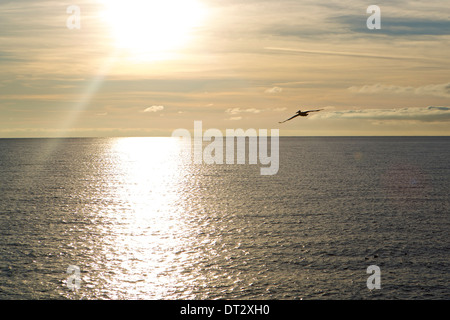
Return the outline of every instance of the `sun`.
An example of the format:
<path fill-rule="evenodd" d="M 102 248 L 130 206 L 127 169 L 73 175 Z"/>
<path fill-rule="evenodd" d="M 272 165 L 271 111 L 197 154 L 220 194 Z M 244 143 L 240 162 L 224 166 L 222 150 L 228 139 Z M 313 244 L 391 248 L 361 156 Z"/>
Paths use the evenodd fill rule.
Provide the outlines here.
<path fill-rule="evenodd" d="M 100 0 L 103 5 L 102 17 L 107 23 L 117 48 L 125 51 L 136 58 L 155 59 L 164 59 L 169 57 L 175 51 L 186 45 L 192 36 L 194 30 L 202 25 L 206 13 L 206 9 L 200 1 L 196 0 Z"/>

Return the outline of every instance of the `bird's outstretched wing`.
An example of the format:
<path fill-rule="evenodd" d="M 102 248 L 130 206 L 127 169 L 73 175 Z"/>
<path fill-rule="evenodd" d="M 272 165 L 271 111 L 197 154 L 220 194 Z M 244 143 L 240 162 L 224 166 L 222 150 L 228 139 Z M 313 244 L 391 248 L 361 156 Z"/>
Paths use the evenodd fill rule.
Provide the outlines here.
<path fill-rule="evenodd" d="M 319 109 L 317 110 L 313 110 L 305 111 L 305 113 L 314 112 L 321 111 L 324 109 Z"/>
<path fill-rule="evenodd" d="M 300 115 L 301 114 L 297 114 L 283 121 L 282 121 L 278 123 L 283 123 L 288 121 Z"/>

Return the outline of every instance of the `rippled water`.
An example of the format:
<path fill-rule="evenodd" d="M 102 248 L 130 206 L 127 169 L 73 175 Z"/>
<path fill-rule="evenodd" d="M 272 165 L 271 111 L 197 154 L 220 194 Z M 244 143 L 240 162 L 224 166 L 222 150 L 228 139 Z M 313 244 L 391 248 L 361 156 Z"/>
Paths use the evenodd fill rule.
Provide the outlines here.
<path fill-rule="evenodd" d="M 180 156 L 180 141 L 168 138 L 76 139 L 0 139 L 0 299 L 331 299 L 450 299 L 450 241 L 449 237 L 450 179 L 450 138 L 362 138 L 280 138 L 280 169 L 275 176 L 261 176 L 258 165 L 198 165 Z M 366 268 L 375 264 L 381 268 L 381 290 L 368 290 Z M 81 269 L 81 288 L 76 291 L 69 290 L 67 269 L 72 264 Z"/>

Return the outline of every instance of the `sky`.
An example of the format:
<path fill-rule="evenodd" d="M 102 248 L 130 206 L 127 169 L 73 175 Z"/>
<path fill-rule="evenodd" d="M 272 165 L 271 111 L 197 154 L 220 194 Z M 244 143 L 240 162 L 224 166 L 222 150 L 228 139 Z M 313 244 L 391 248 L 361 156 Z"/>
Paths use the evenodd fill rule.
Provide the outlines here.
<path fill-rule="evenodd" d="M 450 135 L 450 2 L 446 0 L 414 1 L 398 0 L 368 2 L 360 0 L 185 0 L 147 1 L 94 0 L 48 1 L 34 0 L 0 0 L 0 138 L 21 137 L 65 137 L 170 136 L 175 129 L 184 128 L 193 131 L 194 121 L 202 121 L 204 129 L 279 129 L 282 136 L 425 136 Z M 367 22 L 373 13 L 366 10 L 374 4 L 380 8 L 380 29 L 368 29 Z M 319 112 L 280 124 L 299 110 L 324 109 Z"/>

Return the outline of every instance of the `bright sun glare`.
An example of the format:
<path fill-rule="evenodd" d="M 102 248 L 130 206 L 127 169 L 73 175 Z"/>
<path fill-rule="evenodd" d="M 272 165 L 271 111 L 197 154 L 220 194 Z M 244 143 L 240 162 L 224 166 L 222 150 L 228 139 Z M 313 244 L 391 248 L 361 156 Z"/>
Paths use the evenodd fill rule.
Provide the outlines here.
<path fill-rule="evenodd" d="M 101 0 L 104 6 L 104 12 L 101 14 L 108 24 L 116 44 L 117 48 L 127 51 L 133 58 L 156 60 L 168 58 L 171 53 L 187 44 L 194 28 L 201 26 L 205 15 L 205 7 L 197 0 Z"/>

